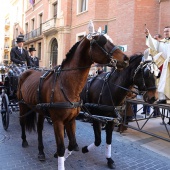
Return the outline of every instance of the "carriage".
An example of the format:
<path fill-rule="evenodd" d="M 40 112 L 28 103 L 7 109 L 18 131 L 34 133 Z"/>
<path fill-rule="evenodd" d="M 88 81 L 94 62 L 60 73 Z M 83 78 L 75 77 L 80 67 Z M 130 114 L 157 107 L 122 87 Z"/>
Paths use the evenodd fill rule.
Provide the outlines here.
<path fill-rule="evenodd" d="M 5 66 L 1 67 L 0 72 L 0 83 L 1 101 L 1 106 L 0 111 L 1 109 L 1 115 L 2 123 L 4 130 L 7 130 L 9 126 L 10 114 L 14 113 L 19 111 L 19 108 L 17 96 L 16 91 L 17 93 L 18 80 L 20 76 L 21 72 L 22 72 L 28 69 L 25 65 L 23 66 L 19 66 L 16 73 L 16 68 L 12 67 L 14 66 L 8 65 L 10 66 Z M 53 124 L 52 123 L 51 119 L 48 113 L 45 116 L 46 119 L 49 124 Z M 46 69 L 39 69 L 41 71 Z M 18 70 L 22 70 L 20 71 L 18 73 Z M 36 69 L 38 68 L 34 68 L 32 69 Z"/>

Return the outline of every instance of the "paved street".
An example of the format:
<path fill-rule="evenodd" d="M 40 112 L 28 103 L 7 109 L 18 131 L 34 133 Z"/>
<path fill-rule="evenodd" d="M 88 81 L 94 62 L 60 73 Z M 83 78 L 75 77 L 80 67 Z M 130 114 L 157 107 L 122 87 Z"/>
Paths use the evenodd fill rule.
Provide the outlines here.
<path fill-rule="evenodd" d="M 0 127 L 0 170 L 20 170 L 24 169 L 33 170 L 52 170 L 57 169 L 57 159 L 53 157 L 53 155 L 56 149 L 55 145 L 55 141 L 53 133 L 53 127 L 46 122 L 43 133 L 46 158 L 46 162 L 39 162 L 37 158 L 37 136 L 35 132 L 26 135 L 29 143 L 29 148 L 21 148 L 20 128 L 18 120 L 18 113 L 13 113 L 10 118 L 10 123 L 8 131 L 4 131 L 1 124 Z M 170 158 L 161 154 L 152 151 L 146 147 L 143 147 L 143 144 L 147 145 L 146 144 L 152 141 L 158 141 L 158 139 L 147 135 L 143 139 L 135 137 L 131 134 L 142 134 L 133 130 L 129 130 L 124 134 L 122 135 L 114 131 L 113 140 L 112 153 L 112 157 L 116 164 L 116 170 L 170 170 Z M 108 170 L 104 154 L 105 148 L 104 146 L 105 142 L 105 134 L 103 130 L 102 137 L 102 145 L 93 153 L 82 154 L 81 151 L 73 153 L 66 161 L 65 165 L 67 170 Z M 77 141 L 80 148 L 93 142 L 93 133 L 92 129 L 91 124 L 77 121 Z M 160 146 L 163 142 L 165 146 L 165 141 L 159 140 Z M 66 146 L 68 142 L 66 137 Z"/>

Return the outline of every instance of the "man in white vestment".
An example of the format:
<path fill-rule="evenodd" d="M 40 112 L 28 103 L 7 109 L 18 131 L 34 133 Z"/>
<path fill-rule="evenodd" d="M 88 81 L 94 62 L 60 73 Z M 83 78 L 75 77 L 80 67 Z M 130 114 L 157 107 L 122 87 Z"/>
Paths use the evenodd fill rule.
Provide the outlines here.
<path fill-rule="evenodd" d="M 165 104 L 168 102 L 165 100 L 170 99 L 170 27 L 165 27 L 164 30 L 164 39 L 163 39 L 159 41 L 155 40 L 149 33 L 149 30 L 146 28 L 145 32 L 146 36 L 146 44 L 150 49 L 152 54 L 153 53 L 157 53 L 162 52 L 162 55 L 155 59 L 154 59 L 159 68 L 160 67 L 162 66 L 162 70 L 160 78 L 158 85 L 158 95 L 159 101 L 156 103 L 161 104 Z"/>

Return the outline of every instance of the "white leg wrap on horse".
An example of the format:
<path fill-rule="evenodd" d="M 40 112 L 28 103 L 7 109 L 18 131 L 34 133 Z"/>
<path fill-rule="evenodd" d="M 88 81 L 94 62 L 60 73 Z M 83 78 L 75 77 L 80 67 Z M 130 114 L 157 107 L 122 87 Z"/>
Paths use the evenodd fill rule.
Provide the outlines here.
<path fill-rule="evenodd" d="M 110 145 L 106 144 L 105 152 L 106 158 L 111 158 L 111 143 Z"/>
<path fill-rule="evenodd" d="M 93 143 L 91 144 L 87 147 L 88 151 L 90 151 L 98 147 Z"/>
<path fill-rule="evenodd" d="M 70 151 L 67 149 L 66 148 L 65 153 L 64 155 L 65 161 L 67 157 L 71 155 L 72 151 Z"/>
<path fill-rule="evenodd" d="M 65 170 L 64 163 L 65 158 L 63 157 L 58 157 L 58 170 Z"/>

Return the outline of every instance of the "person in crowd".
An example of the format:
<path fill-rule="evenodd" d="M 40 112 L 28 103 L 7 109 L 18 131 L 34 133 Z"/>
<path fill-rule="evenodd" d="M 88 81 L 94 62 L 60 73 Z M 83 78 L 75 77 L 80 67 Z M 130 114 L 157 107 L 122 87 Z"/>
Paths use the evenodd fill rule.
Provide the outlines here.
<path fill-rule="evenodd" d="M 13 63 L 14 64 L 18 65 L 22 65 L 27 64 L 27 66 L 28 66 L 32 65 L 30 63 L 30 58 L 28 52 L 28 51 L 23 48 L 23 45 L 25 41 L 24 41 L 23 37 L 17 37 L 16 44 L 17 42 L 17 46 L 12 48 L 10 54 L 10 58 Z"/>
<path fill-rule="evenodd" d="M 38 69 L 39 65 L 39 58 L 35 56 L 35 53 L 34 52 L 36 51 L 34 47 L 33 47 L 29 48 L 30 57 L 31 63 L 31 64 L 33 67 L 37 67 Z"/>
<path fill-rule="evenodd" d="M 150 114 L 150 106 L 143 105 L 143 112 L 140 114 L 146 114 L 148 117 Z"/>

